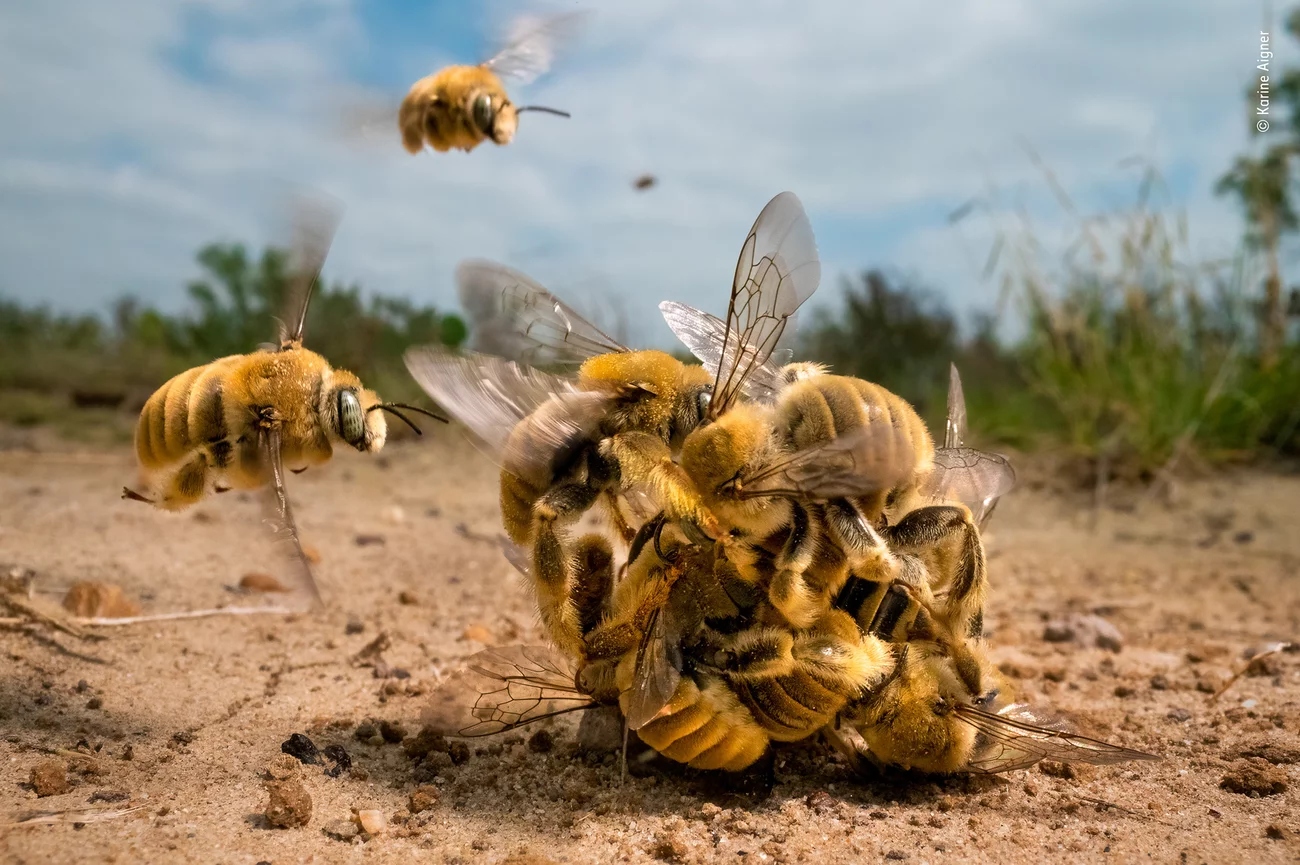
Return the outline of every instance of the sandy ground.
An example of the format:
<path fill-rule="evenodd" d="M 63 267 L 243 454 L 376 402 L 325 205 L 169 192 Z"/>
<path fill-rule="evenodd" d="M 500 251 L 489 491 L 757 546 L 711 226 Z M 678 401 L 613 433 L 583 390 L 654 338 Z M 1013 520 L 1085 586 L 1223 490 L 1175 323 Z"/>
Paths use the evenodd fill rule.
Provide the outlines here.
<path fill-rule="evenodd" d="M 616 756 L 578 751 L 575 718 L 553 722 L 549 738 L 524 730 L 413 762 L 400 745 L 361 742 L 354 731 L 365 718 L 395 722 L 414 735 L 424 692 L 487 642 L 526 643 L 541 639 L 524 588 L 490 540 L 498 531 L 493 468 L 453 431 L 444 429 L 373 459 L 348 454 L 290 481 L 305 542 L 317 549 L 329 611 L 313 616 L 222 617 L 100 630 L 96 642 L 48 632 L 0 629 L 0 759 L 0 859 L 10 862 L 644 862 L 1062 861 L 1300 862 L 1300 653 L 1275 655 L 1213 703 L 1209 698 L 1256 646 L 1300 637 L 1300 476 L 1245 474 L 1184 483 L 1167 499 L 1118 494 L 1093 525 L 1088 496 L 1060 490 L 1044 467 L 1022 471 L 1024 482 L 1001 506 L 986 540 L 991 560 L 990 637 L 1003 668 L 1021 679 L 1027 696 L 1106 739 L 1161 754 L 1164 761 L 1105 768 L 1052 766 L 995 777 L 859 779 L 817 743 L 785 748 L 777 754 L 776 785 L 766 797 L 730 778 L 653 765 L 622 781 Z M 119 582 L 152 613 L 241 602 L 225 588 L 268 562 L 256 525 L 257 501 L 231 493 L 175 517 L 117 498 L 133 475 L 128 450 L 88 453 L 10 433 L 0 454 L 0 562 L 35 568 L 41 588 L 55 592 L 79 578 Z M 298 772 L 313 804 L 307 827 L 274 830 L 266 824 L 263 771 L 294 732 L 347 750 L 354 768 L 331 777 L 328 762 Z M 1120 652 L 1045 639 L 1047 623 L 1073 613 L 1101 615 L 1124 635 Z M 354 809 L 378 809 L 389 819 L 386 833 L 341 840 L 326 833 Z M 28 783 L 32 767 L 52 758 L 70 765 L 71 792 L 39 798 Z M 13 823 L 33 811 L 136 808 L 140 810 L 103 822 Z M 391 639 L 388 679 L 351 659 L 382 632 Z M 1265 795 L 1253 796 L 1221 787 L 1225 777 Z M 424 802 L 409 801 L 421 782 L 431 784 Z"/>

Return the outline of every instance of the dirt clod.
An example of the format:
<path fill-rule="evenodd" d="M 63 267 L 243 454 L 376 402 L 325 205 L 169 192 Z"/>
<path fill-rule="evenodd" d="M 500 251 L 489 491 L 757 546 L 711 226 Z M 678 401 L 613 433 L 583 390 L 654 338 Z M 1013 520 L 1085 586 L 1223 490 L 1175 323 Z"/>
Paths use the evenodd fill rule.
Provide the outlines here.
<path fill-rule="evenodd" d="M 1262 758 L 1275 765 L 1288 765 L 1300 763 L 1300 748 L 1293 747 L 1279 742 L 1267 739 L 1260 739 L 1251 741 L 1240 746 L 1233 755 L 1239 758 Z"/>
<path fill-rule="evenodd" d="M 320 764 L 322 761 L 320 752 L 315 743 L 307 736 L 301 733 L 294 733 L 281 746 L 281 751 L 305 764 Z"/>
<path fill-rule="evenodd" d="M 290 828 L 306 826 L 310 820 L 312 809 L 312 800 L 307 791 L 299 780 L 293 778 L 279 781 L 270 781 L 265 784 L 269 799 L 263 812 L 268 824 L 275 828 Z"/>
<path fill-rule="evenodd" d="M 378 729 L 381 736 L 385 742 L 394 744 L 401 743 L 406 736 L 406 729 L 399 724 L 386 720 L 379 721 Z"/>
<path fill-rule="evenodd" d="M 528 746 L 529 750 L 535 753 L 546 753 L 551 751 L 554 746 L 554 739 L 551 733 L 546 730 L 537 730 L 528 740 Z"/>
<path fill-rule="evenodd" d="M 421 760 L 429 753 L 434 751 L 446 753 L 449 747 L 445 738 L 431 728 L 425 726 L 415 736 L 408 739 L 403 743 L 403 749 L 408 757 L 414 760 Z"/>
<path fill-rule="evenodd" d="M 408 606 L 415 606 L 419 605 L 419 599 L 416 594 L 408 590 L 404 590 L 400 592 L 399 591 L 398 600 L 401 605 Z"/>
<path fill-rule="evenodd" d="M 689 847 L 685 840 L 679 832 L 665 832 L 656 836 L 648 852 L 656 859 L 672 863 L 684 863 L 689 852 Z"/>
<path fill-rule="evenodd" d="M 1265 837 L 1274 840 L 1286 840 L 1290 837 L 1290 833 L 1275 824 L 1269 824 L 1265 830 Z"/>
<path fill-rule="evenodd" d="M 102 802 L 110 803 L 126 801 L 130 798 L 130 793 L 126 791 L 114 790 L 97 790 L 90 795 L 87 800 L 88 804 L 94 804 Z"/>
<path fill-rule="evenodd" d="M 386 544 L 386 540 L 384 536 L 379 534 L 357 534 L 354 539 L 355 544 L 360 547 L 373 546 L 382 546 Z"/>
<path fill-rule="evenodd" d="M 452 742 L 448 748 L 448 753 L 453 763 L 458 766 L 463 764 L 470 759 L 471 753 L 469 747 L 463 742 Z"/>
<path fill-rule="evenodd" d="M 285 780 L 298 776 L 300 763 L 297 757 L 286 753 L 282 753 L 271 760 L 263 767 L 263 771 L 269 780 Z"/>
<path fill-rule="evenodd" d="M 352 768 L 352 760 L 350 754 L 342 745 L 336 743 L 327 746 L 320 751 L 322 755 L 333 763 L 331 767 L 325 770 L 325 774 L 330 777 L 338 777 Z"/>
<path fill-rule="evenodd" d="M 495 639 L 491 631 L 485 626 L 481 624 L 471 624 L 462 632 L 462 639 L 475 641 L 487 645 L 495 645 Z"/>
<path fill-rule="evenodd" d="M 66 793 L 71 790 L 71 785 L 68 779 L 66 766 L 61 760 L 46 760 L 37 764 L 32 768 L 29 778 L 29 782 L 39 798 Z"/>
<path fill-rule="evenodd" d="M 361 830 L 357 823 L 350 819 L 348 820 L 335 820 L 325 824 L 322 828 L 322 832 L 328 836 L 337 840 L 348 841 L 360 834 Z"/>
<path fill-rule="evenodd" d="M 1255 798 L 1282 794 L 1288 789 L 1288 776 L 1286 771 L 1261 758 L 1251 758 L 1240 762 L 1221 779 L 1220 787 L 1230 791 Z"/>
<path fill-rule="evenodd" d="M 92 710 L 97 710 L 102 708 L 103 704 L 103 699 L 97 696 L 88 700 L 86 704 L 86 708 Z"/>
<path fill-rule="evenodd" d="M 428 810 L 435 806 L 439 799 L 438 788 L 428 784 L 422 784 L 410 793 L 408 800 L 408 810 L 414 815 Z"/>

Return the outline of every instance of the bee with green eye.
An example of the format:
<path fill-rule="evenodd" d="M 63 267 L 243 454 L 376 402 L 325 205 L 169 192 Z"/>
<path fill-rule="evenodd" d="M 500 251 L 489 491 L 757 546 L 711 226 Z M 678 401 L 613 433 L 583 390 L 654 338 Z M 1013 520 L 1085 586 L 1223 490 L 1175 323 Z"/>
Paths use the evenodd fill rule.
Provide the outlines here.
<path fill-rule="evenodd" d="M 569 118 L 566 112 L 541 106 L 515 106 L 507 94 L 501 78 L 510 78 L 524 85 L 536 79 L 550 67 L 558 42 L 573 32 L 584 17 L 583 13 L 567 13 L 540 20 L 519 19 L 514 23 L 509 44 L 492 58 L 478 65 L 455 65 L 446 67 L 416 82 L 403 100 L 398 112 L 398 124 L 404 146 L 411 154 L 418 154 L 427 146 L 438 152 L 458 149 L 469 152 L 488 139 L 501 146 L 510 143 L 516 133 L 519 112 L 538 111 Z"/>
<path fill-rule="evenodd" d="M 379 452 L 385 443 L 387 430 L 383 412 L 389 412 L 421 432 L 400 410 L 415 411 L 446 422 L 445 418 L 421 408 L 398 403 L 384 403 L 351 372 L 332 368 L 324 357 L 303 347 L 303 333 L 312 289 L 337 227 L 337 211 L 300 208 L 298 251 L 304 262 L 294 274 L 289 296 L 302 298 L 293 330 L 284 329 L 278 343 L 247 354 L 227 356 L 178 374 L 156 390 L 143 407 L 135 432 L 135 446 L 143 493 L 125 487 L 123 497 L 173 511 L 185 509 L 211 492 L 270 487 L 277 532 L 288 536 L 297 548 L 298 540 L 284 487 L 284 465 L 296 473 L 328 461 L 337 443 L 368 453 Z M 303 558 L 305 588 L 316 602 L 320 599 Z"/>

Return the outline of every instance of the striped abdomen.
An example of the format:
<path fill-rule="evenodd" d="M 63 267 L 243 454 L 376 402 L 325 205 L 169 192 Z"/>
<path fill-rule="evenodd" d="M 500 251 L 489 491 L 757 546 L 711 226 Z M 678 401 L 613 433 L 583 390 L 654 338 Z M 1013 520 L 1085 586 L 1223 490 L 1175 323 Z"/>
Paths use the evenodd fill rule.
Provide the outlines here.
<path fill-rule="evenodd" d="M 225 379 L 244 356 L 237 355 L 222 358 L 179 374 L 162 385 L 146 402 L 138 421 L 135 438 L 136 451 L 140 467 L 147 472 L 162 470 L 186 460 L 198 447 L 213 446 L 217 452 L 212 454 L 219 459 L 223 450 L 228 458 L 229 446 L 221 446 L 229 437 L 223 393 Z"/>
<path fill-rule="evenodd" d="M 887 507 L 904 499 L 917 488 L 917 479 L 929 471 L 934 455 L 933 440 L 925 424 L 909 403 L 886 389 L 860 378 L 832 375 L 817 375 L 795 383 L 783 392 L 778 408 L 778 426 L 788 448 L 799 450 L 831 441 L 849 431 L 865 426 L 889 424 L 903 432 L 902 440 L 898 445 L 900 452 L 888 455 L 889 461 L 914 466 L 909 479 L 894 489 L 853 500 L 869 521 L 875 521 Z"/>

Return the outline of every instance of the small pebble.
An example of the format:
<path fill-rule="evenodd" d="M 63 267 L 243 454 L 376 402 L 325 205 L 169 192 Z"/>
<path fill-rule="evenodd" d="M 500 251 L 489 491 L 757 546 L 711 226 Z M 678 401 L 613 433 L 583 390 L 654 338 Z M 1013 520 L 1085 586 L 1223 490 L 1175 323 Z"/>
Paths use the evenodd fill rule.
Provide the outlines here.
<path fill-rule="evenodd" d="M 415 606 L 419 605 L 419 597 L 412 592 L 407 590 L 404 590 L 400 592 L 399 591 L 398 600 L 400 604 L 408 606 Z"/>
<path fill-rule="evenodd" d="M 348 635 L 354 635 L 364 632 L 365 626 L 361 620 L 355 618 L 349 618 L 345 626 L 345 633 Z"/>
<path fill-rule="evenodd" d="M 357 821 L 363 831 L 372 836 L 380 834 L 387 829 L 387 820 L 382 811 L 375 809 L 365 809 L 357 811 Z"/>
<path fill-rule="evenodd" d="M 438 803 L 438 788 L 428 784 L 422 784 L 412 791 L 408 799 L 408 809 L 413 815 L 430 809 Z"/>

